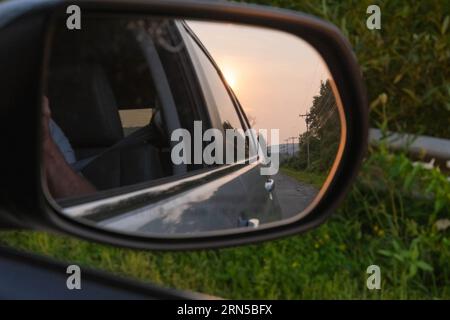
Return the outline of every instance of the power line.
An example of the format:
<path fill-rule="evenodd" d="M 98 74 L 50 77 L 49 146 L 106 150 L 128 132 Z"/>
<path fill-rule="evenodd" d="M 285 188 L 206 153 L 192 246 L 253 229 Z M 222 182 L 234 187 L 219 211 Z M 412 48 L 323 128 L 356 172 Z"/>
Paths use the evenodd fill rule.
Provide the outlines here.
<path fill-rule="evenodd" d="M 305 113 L 307 114 L 300 114 L 299 116 L 305 119 L 306 125 L 307 147 L 307 168 L 309 168 L 310 164 L 310 160 L 309 143 L 309 119 L 310 113 Z"/>

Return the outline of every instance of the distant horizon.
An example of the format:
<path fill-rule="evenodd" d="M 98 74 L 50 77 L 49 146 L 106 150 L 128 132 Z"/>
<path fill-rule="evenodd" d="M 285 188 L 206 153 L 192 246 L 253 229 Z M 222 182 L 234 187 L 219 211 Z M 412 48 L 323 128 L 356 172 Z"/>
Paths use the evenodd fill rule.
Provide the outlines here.
<path fill-rule="evenodd" d="M 188 21 L 188 26 L 192 29 L 216 62 L 239 100 L 254 129 L 280 129 L 280 144 L 290 137 L 299 137 L 306 129 L 305 120 L 299 116 L 308 112 L 313 102 L 313 97 L 319 94 L 321 82 L 331 78 L 327 66 L 319 54 L 307 42 L 293 35 L 276 30 L 226 23 L 195 21 Z"/>

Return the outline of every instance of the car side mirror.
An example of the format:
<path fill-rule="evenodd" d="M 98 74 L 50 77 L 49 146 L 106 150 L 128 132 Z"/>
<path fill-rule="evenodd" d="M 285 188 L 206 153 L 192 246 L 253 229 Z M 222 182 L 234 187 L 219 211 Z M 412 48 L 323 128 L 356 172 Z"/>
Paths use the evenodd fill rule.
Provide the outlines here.
<path fill-rule="evenodd" d="M 18 123 L 21 107 L 33 108 L 31 125 L 25 129 L 36 139 L 23 145 L 39 165 L 17 175 L 7 174 L 2 183 L 11 187 L 6 193 L 4 224 L 62 232 L 101 242 L 142 249 L 194 249 L 246 244 L 304 232 L 323 223 L 347 192 L 358 170 L 367 145 L 368 125 L 368 108 L 360 70 L 348 42 L 335 26 L 309 15 L 259 6 L 205 1 L 81 1 L 77 3 L 82 15 L 72 29 L 68 24 L 67 2 L 43 1 L 9 18 L 9 23 L 0 26 L 0 44 L 14 55 L 25 32 L 35 34 L 35 41 L 27 46 L 42 51 L 42 60 L 27 61 L 28 75 L 19 72 L 18 76 L 29 79 L 26 88 L 6 84 L 1 90 L 8 90 L 8 123 Z M 14 137 L 12 157 L 20 160 L 1 159 L 14 173 L 23 169 L 25 152 Z M 26 182 L 30 197 L 21 202 L 21 187 Z M 13 138 L 13 128 L 6 126 L 3 140 Z M 9 29 L 16 41 L 6 38 L 4 29 Z M 25 88 L 32 98 L 19 98 Z M 6 57 L 0 55 L 0 63 L 5 64 Z"/>

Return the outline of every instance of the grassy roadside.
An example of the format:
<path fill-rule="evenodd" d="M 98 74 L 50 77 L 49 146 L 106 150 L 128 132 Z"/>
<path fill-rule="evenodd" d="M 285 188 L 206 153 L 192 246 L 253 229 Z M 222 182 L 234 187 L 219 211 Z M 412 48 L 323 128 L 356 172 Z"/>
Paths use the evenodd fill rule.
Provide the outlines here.
<path fill-rule="evenodd" d="M 336 214 L 325 224 L 309 233 L 259 245 L 210 251 L 162 253 L 137 251 L 112 247 L 40 232 L 0 232 L 0 244 L 38 253 L 89 267 L 96 268 L 166 286 L 203 292 L 227 298 L 332 299 L 420 299 L 431 298 L 450 299 L 450 228 L 445 227 L 450 215 L 450 185 L 438 170 L 425 170 L 415 167 L 404 155 L 393 155 L 382 149 L 372 152 L 367 159 L 357 182 Z M 256 2 L 304 11 L 324 18 L 336 24 L 350 39 L 363 70 L 369 94 L 372 126 L 450 138 L 449 71 L 450 54 L 448 41 L 449 25 L 448 2 L 438 0 L 422 1 L 375 1 L 369 0 L 332 2 L 328 0 L 252 0 Z M 382 11 L 382 32 L 370 32 L 365 27 L 366 9 L 369 4 L 380 4 Z M 366 290 L 366 267 L 372 264 L 380 265 L 382 274 L 382 289 L 378 291 Z"/>
<path fill-rule="evenodd" d="M 319 189 L 322 187 L 326 177 L 314 172 L 308 171 L 301 171 L 297 170 L 287 167 L 281 167 L 280 170 L 283 174 L 290 176 L 301 182 L 311 185 Z"/>
<path fill-rule="evenodd" d="M 259 245 L 208 251 L 163 253 L 138 251 L 111 247 L 66 237 L 37 232 L 9 232 L 0 234 L 0 243 L 89 267 L 100 268 L 117 274 L 132 277 L 170 287 L 193 290 L 227 298 L 302 299 L 383 299 L 392 298 L 399 299 L 450 298 L 450 271 L 447 264 L 450 259 L 450 228 L 444 228 L 444 221 L 450 217 L 450 185 L 438 169 L 427 170 L 416 167 L 403 155 L 393 155 L 384 150 L 374 152 L 366 161 L 357 183 L 337 213 L 325 224 L 309 233 Z M 382 274 L 382 290 L 370 292 L 366 287 L 366 268 L 373 264 L 380 265 Z M 434 200 L 414 198 L 413 194 L 433 194 Z M 384 185 L 382 191 L 373 185 Z"/>

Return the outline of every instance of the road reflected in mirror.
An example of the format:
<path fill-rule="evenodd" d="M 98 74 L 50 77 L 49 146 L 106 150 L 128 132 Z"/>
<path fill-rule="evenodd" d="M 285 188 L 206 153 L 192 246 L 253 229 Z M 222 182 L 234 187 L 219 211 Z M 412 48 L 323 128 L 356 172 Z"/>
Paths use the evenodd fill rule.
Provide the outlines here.
<path fill-rule="evenodd" d="M 121 17 L 86 13 L 83 18 L 83 28 L 74 33 L 64 28 L 55 28 L 43 102 L 42 132 L 43 182 L 52 203 L 62 215 L 99 228 L 136 235 L 170 237 L 253 229 L 305 216 L 313 206 L 333 170 L 342 141 L 342 109 L 334 83 L 326 64 L 316 50 L 303 40 L 290 34 L 272 29 L 227 23 L 168 19 L 157 17 Z"/>

